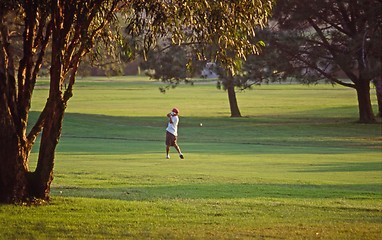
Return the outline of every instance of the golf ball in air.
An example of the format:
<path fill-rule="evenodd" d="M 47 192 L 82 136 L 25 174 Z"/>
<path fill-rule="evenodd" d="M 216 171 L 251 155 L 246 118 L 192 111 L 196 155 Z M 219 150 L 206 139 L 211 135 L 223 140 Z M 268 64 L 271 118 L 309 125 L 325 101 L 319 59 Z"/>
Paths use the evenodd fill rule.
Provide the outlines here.
<path fill-rule="evenodd" d="M 202 125 L 204 124 L 200 123 L 200 127 L 204 126 Z"/>

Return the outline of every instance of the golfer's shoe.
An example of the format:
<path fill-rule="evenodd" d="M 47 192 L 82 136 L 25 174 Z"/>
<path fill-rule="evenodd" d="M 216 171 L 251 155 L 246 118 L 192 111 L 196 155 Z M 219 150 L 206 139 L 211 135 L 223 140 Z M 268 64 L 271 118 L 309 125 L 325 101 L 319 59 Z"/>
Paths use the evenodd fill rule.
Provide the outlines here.
<path fill-rule="evenodd" d="M 183 154 L 181 154 L 178 156 L 182 159 L 184 159 L 184 158 Z"/>

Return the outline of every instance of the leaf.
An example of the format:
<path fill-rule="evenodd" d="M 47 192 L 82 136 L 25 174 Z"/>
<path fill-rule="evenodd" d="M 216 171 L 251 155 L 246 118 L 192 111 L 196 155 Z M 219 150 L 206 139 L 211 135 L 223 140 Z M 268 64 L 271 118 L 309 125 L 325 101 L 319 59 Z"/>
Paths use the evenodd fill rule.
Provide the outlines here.
<path fill-rule="evenodd" d="M 262 47 L 265 47 L 266 45 L 264 41 L 260 40 L 255 44 Z"/>

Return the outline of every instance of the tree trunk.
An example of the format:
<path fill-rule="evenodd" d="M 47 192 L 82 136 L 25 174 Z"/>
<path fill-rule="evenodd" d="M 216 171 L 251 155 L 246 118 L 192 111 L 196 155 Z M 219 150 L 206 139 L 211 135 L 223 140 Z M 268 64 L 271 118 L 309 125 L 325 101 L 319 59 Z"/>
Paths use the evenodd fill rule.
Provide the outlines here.
<path fill-rule="evenodd" d="M 359 122 L 364 123 L 375 123 L 376 121 L 373 111 L 370 96 L 370 82 L 362 79 L 361 79 L 355 84 L 357 93 L 359 112 Z"/>
<path fill-rule="evenodd" d="M 233 81 L 230 81 L 227 88 L 228 94 L 229 103 L 230 105 L 231 117 L 241 117 L 241 114 L 238 106 L 235 89 Z"/>
<path fill-rule="evenodd" d="M 48 100 L 48 111 L 47 120 L 45 121 L 41 139 L 39 156 L 36 170 L 33 172 L 29 172 L 28 167 L 28 160 L 30 149 L 24 141 L 20 141 L 20 139 L 17 135 L 12 121 L 7 121 L 1 113 L 0 124 L 1 124 L 0 133 L 0 202 L 5 203 L 16 203 L 24 201 L 33 201 L 34 199 L 49 200 L 50 186 L 53 179 L 53 171 L 55 151 L 57 145 L 61 134 L 63 117 L 64 116 L 65 106 L 59 96 L 55 101 Z"/>
<path fill-rule="evenodd" d="M 41 138 L 41 140 L 38 161 L 37 166 L 35 172 L 29 174 L 28 179 L 30 183 L 30 187 L 29 192 L 33 197 L 47 201 L 49 200 L 50 188 L 51 184 L 53 180 L 53 171 L 55 156 L 55 150 L 58 143 L 61 135 L 63 118 L 64 116 L 65 106 L 59 96 L 54 100 L 49 100 L 48 114 L 47 119 L 45 122 Z"/>
<path fill-rule="evenodd" d="M 102 29 L 108 24 L 113 17 L 113 13 L 119 8 L 119 1 L 95 1 L 90 3 L 91 9 L 80 1 L 76 4 L 72 1 L 53 1 L 47 5 L 41 6 L 35 1 L 27 1 L 17 5 L 24 12 L 23 49 L 23 54 L 19 63 L 17 83 L 15 79 L 13 60 L 11 53 L 7 24 L 3 24 L 2 19 L 7 11 L 0 11 L 0 150 L 0 202 L 9 203 L 14 203 L 22 201 L 33 201 L 34 199 L 49 200 L 50 188 L 53 178 L 53 169 L 55 157 L 55 151 L 61 135 L 63 118 L 67 102 L 72 95 L 72 89 L 80 60 L 93 46 L 95 37 L 102 33 Z M 51 48 L 49 97 L 45 107 L 38 120 L 28 135 L 26 134 L 30 102 L 36 79 L 42 63 L 48 42 Z M 34 172 L 29 171 L 28 160 L 31 148 L 41 132 L 41 140 L 37 166 Z M 63 95 L 63 83 L 65 76 L 69 78 L 69 84 Z M 17 45 L 12 47 L 17 50 Z"/>
<path fill-rule="evenodd" d="M 8 47 L 9 45 L 8 36 L 9 38 L 8 30 L 2 21 L 2 16 L 0 16 L 1 39 L 0 42 L 0 203 L 14 203 L 23 201 L 25 199 L 26 191 L 26 171 L 28 167 L 26 159 L 29 153 L 26 147 L 26 140 L 23 134 L 22 121 L 19 117 L 18 110 L 15 104 L 16 94 L 13 60 L 11 53 Z"/>
<path fill-rule="evenodd" d="M 380 76 L 378 78 L 374 79 L 373 83 L 374 83 L 376 89 L 376 93 L 378 105 L 378 112 L 377 116 L 382 117 L 382 80 Z"/>
<path fill-rule="evenodd" d="M 31 194 L 37 198 L 44 200 L 49 200 L 50 191 L 50 187 L 53 180 L 53 171 L 56 147 L 59 141 L 62 129 L 62 123 L 66 106 L 66 105 L 62 97 L 62 93 L 60 87 L 62 83 L 64 74 L 63 67 L 63 49 L 64 49 L 67 30 L 61 28 L 60 22 L 63 22 L 62 6 L 58 3 L 53 4 L 52 13 L 52 17 L 57 23 L 52 26 L 52 56 L 50 72 L 50 80 L 49 97 L 46 106 L 46 113 L 47 115 L 44 122 L 40 146 L 37 166 L 35 171 L 29 175 L 30 187 Z"/>
<path fill-rule="evenodd" d="M 26 179 L 25 158 L 26 156 L 24 152 L 25 148 L 16 133 L 14 125 L 9 115 L 4 115 L 3 101 L 0 101 L 1 108 L 0 119 L 0 193 L 0 203 L 17 203 L 25 200 L 26 196 L 27 183 Z"/>
<path fill-rule="evenodd" d="M 28 164 L 29 153 L 31 148 L 25 140 L 20 139 L 16 133 L 14 125 L 10 117 L 5 117 L 4 113 L 3 102 L 1 102 L 0 129 L 0 203 L 17 203 L 27 201 L 33 201 L 34 199 L 49 200 L 50 186 L 53 179 L 54 153 L 61 134 L 62 123 L 65 107 L 59 97 L 57 101 L 49 101 L 47 121 L 45 121 L 41 139 L 39 157 L 36 170 L 29 173 Z"/>

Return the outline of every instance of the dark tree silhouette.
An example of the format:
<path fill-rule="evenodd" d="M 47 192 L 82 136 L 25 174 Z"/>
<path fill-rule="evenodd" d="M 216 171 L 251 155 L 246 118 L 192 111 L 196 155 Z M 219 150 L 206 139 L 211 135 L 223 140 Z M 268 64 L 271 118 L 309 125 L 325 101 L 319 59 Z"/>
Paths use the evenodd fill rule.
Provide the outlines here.
<path fill-rule="evenodd" d="M 315 81 L 320 78 L 325 78 L 332 83 L 355 89 L 357 94 L 359 113 L 359 121 L 363 123 L 372 123 L 376 122 L 370 98 L 370 86 L 372 81 L 375 83 L 379 104 L 382 98 L 381 80 L 382 48 L 382 2 L 377 0 L 330 0 L 326 1 L 316 0 L 279 0 L 275 6 L 274 17 L 278 24 L 278 28 L 269 39 L 272 48 L 276 49 L 285 56 L 281 59 L 288 59 L 291 66 L 300 70 L 300 75 L 305 74 L 307 80 Z M 346 75 L 346 79 L 340 79 L 341 72 Z"/>

